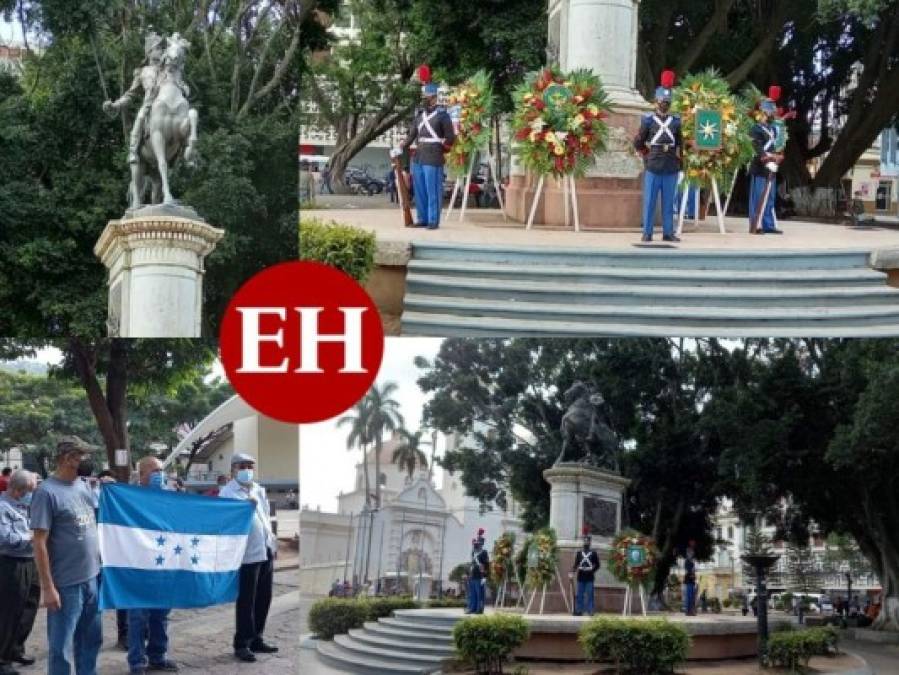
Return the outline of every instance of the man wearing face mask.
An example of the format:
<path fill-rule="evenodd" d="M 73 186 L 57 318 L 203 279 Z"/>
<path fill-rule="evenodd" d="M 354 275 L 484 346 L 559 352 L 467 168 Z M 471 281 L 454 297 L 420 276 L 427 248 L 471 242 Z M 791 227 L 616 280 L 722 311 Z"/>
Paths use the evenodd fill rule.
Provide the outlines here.
<path fill-rule="evenodd" d="M 30 472 L 22 470 L 11 473 L 7 489 L 0 497 L 0 597 L 3 601 L 0 605 L 0 675 L 14 675 L 19 672 L 12 667 L 13 662 L 30 666 L 35 660 L 24 655 L 24 645 L 32 629 L 40 598 L 40 587 L 33 555 L 32 536 L 29 523 L 29 508 L 36 485 L 36 475 Z"/>
<path fill-rule="evenodd" d="M 662 72 L 661 84 L 655 92 L 656 111 L 643 117 L 639 131 L 634 141 L 634 147 L 644 158 L 645 167 L 643 197 L 643 242 L 652 241 L 657 200 L 661 197 L 663 240 L 670 242 L 680 241 L 673 231 L 674 196 L 677 185 L 677 177 L 681 167 L 682 134 L 680 117 L 669 114 L 672 97 L 672 87 L 674 83 L 674 71 Z"/>
<path fill-rule="evenodd" d="M 236 630 L 233 643 L 235 657 L 246 662 L 256 661 L 255 653 L 274 653 L 279 649 L 264 642 L 263 633 L 272 597 L 274 562 L 277 544 L 270 523 L 270 508 L 264 488 L 255 482 L 255 458 L 245 453 L 235 453 L 231 460 L 232 479 L 220 490 L 219 497 L 252 501 L 256 509 L 253 525 L 248 537 L 246 550 L 239 573 L 239 591 L 236 603 Z"/>
<path fill-rule="evenodd" d="M 102 643 L 102 626 L 98 603 L 99 547 L 94 505 L 94 496 L 88 484 L 77 477 L 82 460 L 89 456 L 91 448 L 78 437 L 63 437 L 56 446 L 56 471 L 39 485 L 34 492 L 31 508 L 31 525 L 33 532 L 34 553 L 44 604 L 47 608 L 48 658 L 48 675 L 95 675 L 97 656 Z"/>
<path fill-rule="evenodd" d="M 489 572 L 489 557 L 484 548 L 483 528 L 478 531 L 478 536 L 472 540 L 471 566 L 469 572 L 469 590 L 468 605 L 465 614 L 483 614 L 486 600 L 486 583 Z"/>
<path fill-rule="evenodd" d="M 755 153 L 749 168 L 750 180 L 750 232 L 754 234 L 783 234 L 776 226 L 774 213 L 776 197 L 776 175 L 784 157 L 783 153 L 777 151 L 778 132 L 774 122 L 777 112 L 777 107 L 773 98 L 764 98 L 759 105 L 759 110 L 763 119 L 754 125 L 750 131 L 750 135 Z"/>
<path fill-rule="evenodd" d="M 597 553 L 591 549 L 591 537 L 586 530 L 584 533 L 582 550 L 576 552 L 572 571 L 577 575 L 577 587 L 575 607 L 573 614 L 578 617 L 585 613 L 591 616 L 594 614 L 594 586 L 595 574 L 599 567 L 599 561 Z"/>
<path fill-rule="evenodd" d="M 169 640 L 167 633 L 169 610 L 165 609 L 131 609 L 127 611 L 128 625 L 128 654 L 127 658 L 130 674 L 140 675 L 149 671 L 159 671 L 176 672 L 179 668 L 174 662 L 166 658 Z M 157 457 L 148 456 L 141 459 L 138 464 L 138 480 L 140 485 L 152 489 L 164 489 L 165 481 L 162 464 Z"/>

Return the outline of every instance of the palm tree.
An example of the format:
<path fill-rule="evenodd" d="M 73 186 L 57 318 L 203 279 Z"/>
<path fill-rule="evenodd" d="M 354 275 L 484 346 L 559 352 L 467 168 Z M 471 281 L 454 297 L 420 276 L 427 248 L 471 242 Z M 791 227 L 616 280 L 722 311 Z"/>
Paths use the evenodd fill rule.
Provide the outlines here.
<path fill-rule="evenodd" d="M 368 447 L 371 441 L 369 434 L 369 428 L 371 416 L 366 397 L 357 402 L 350 413 L 339 418 L 337 424 L 338 428 L 346 426 L 350 427 L 346 442 L 347 449 L 351 450 L 361 447 L 363 456 L 363 468 L 365 495 L 365 505 L 370 507 L 370 490 L 368 464 Z"/>
<path fill-rule="evenodd" d="M 398 433 L 403 439 L 399 446 L 394 450 L 392 457 L 393 463 L 406 470 L 410 480 L 412 479 L 416 466 L 420 466 L 423 468 L 428 468 L 428 461 L 424 452 L 421 448 L 424 433 L 422 430 L 412 433 L 405 428 L 401 428 Z"/>
<path fill-rule="evenodd" d="M 403 417 L 399 411 L 400 403 L 391 397 L 398 390 L 398 385 L 394 382 L 386 382 L 381 385 L 375 383 L 365 396 L 365 404 L 367 405 L 369 414 L 367 430 L 367 436 L 374 445 L 375 451 L 375 496 L 376 508 L 380 508 L 381 504 L 380 455 L 384 433 L 398 431 L 403 425 Z"/>

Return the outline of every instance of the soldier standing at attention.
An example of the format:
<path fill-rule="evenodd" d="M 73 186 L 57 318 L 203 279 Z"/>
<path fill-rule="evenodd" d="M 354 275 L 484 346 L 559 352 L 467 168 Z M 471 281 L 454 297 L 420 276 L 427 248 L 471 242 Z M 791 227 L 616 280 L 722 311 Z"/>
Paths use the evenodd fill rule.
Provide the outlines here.
<path fill-rule="evenodd" d="M 784 155 L 777 151 L 777 127 L 773 124 L 777 113 L 777 107 L 773 98 L 764 98 L 758 106 L 763 118 L 750 129 L 750 135 L 755 153 L 749 168 L 750 180 L 749 210 L 751 222 L 751 232 L 758 234 L 782 234 L 781 230 L 777 229 L 774 216 L 776 193 L 776 175 L 779 165 L 783 162 Z"/>
<path fill-rule="evenodd" d="M 452 145 L 455 138 L 455 134 L 450 116 L 443 107 L 437 106 L 438 88 L 436 84 L 429 82 L 423 86 L 423 99 L 424 107 L 416 114 L 409 134 L 403 143 L 401 149 L 394 149 L 391 153 L 392 157 L 402 153 L 414 143 L 416 144 L 415 160 L 412 164 L 414 189 L 417 218 L 416 226 L 433 230 L 438 229 L 442 204 L 444 176 L 444 155 Z"/>
<path fill-rule="evenodd" d="M 634 148 L 643 155 L 645 164 L 643 198 L 643 243 L 652 241 L 656 204 L 661 194 L 663 240 L 671 242 L 679 241 L 673 230 L 674 195 L 677 185 L 677 177 L 681 167 L 681 154 L 682 146 L 681 121 L 679 117 L 668 113 L 672 101 L 673 71 L 663 71 L 660 84 L 655 93 L 656 111 L 643 117 L 639 131 L 634 141 Z"/>

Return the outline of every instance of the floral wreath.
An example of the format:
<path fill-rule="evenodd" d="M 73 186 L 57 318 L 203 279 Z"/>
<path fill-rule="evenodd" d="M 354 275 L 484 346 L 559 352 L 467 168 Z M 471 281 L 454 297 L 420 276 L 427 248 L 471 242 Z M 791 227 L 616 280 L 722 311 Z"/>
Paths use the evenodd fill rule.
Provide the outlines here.
<path fill-rule="evenodd" d="M 714 68 L 701 73 L 685 77 L 673 95 L 672 111 L 681 117 L 681 126 L 684 143 L 683 151 L 684 155 L 683 168 L 686 182 L 694 187 L 711 187 L 712 178 L 721 185 L 751 158 L 753 153 L 749 129 L 751 121 L 746 112 L 745 104 L 732 94 L 727 83 Z M 722 120 L 721 138 L 722 144 L 720 149 L 715 151 L 698 150 L 693 147 L 696 113 L 701 109 L 720 111 Z"/>
<path fill-rule="evenodd" d="M 613 540 L 609 558 L 609 570 L 617 580 L 630 584 L 646 584 L 652 576 L 657 558 L 657 551 L 653 538 L 634 532 L 622 532 Z M 638 546 L 643 548 L 645 552 L 642 564 L 638 566 L 630 565 L 628 561 L 628 551 L 631 546 Z"/>
<path fill-rule="evenodd" d="M 515 151 L 526 168 L 542 176 L 551 174 L 557 177 L 571 175 L 582 177 L 597 154 L 605 149 L 608 130 L 604 120 L 611 109 L 599 78 L 590 71 L 583 68 L 566 74 L 554 67 L 531 74 L 514 92 L 513 99 L 516 108 L 512 124 L 515 140 L 519 143 Z"/>
<path fill-rule="evenodd" d="M 500 536 L 494 543 L 491 564 L 491 574 L 494 581 L 498 584 L 503 582 L 506 578 L 513 563 L 514 548 L 516 538 L 514 532 L 504 532 Z"/>
<path fill-rule="evenodd" d="M 544 528 L 535 534 L 531 539 L 527 550 L 528 562 L 526 581 L 527 585 L 534 588 L 549 584 L 555 577 L 559 555 L 556 534 L 552 528 Z M 530 565 L 530 559 L 533 554 L 536 559 L 536 565 Z"/>
<path fill-rule="evenodd" d="M 458 105 L 459 115 L 455 141 L 447 154 L 447 167 L 450 175 L 457 177 L 466 174 L 472 155 L 487 145 L 490 135 L 489 119 L 493 111 L 493 93 L 492 84 L 486 71 L 480 70 L 467 80 L 453 89 L 448 95 L 447 106 L 450 111 Z"/>

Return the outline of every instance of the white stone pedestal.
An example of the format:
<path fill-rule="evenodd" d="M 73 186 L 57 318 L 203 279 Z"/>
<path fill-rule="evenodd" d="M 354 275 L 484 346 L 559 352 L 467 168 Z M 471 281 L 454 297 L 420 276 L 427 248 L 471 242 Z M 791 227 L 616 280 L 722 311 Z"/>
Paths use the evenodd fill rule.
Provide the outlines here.
<path fill-rule="evenodd" d="M 93 250 L 108 269 L 109 304 L 107 325 L 109 337 L 185 338 L 200 337 L 202 312 L 202 289 L 205 257 L 213 251 L 217 242 L 224 236 L 224 230 L 213 227 L 199 219 L 191 209 L 176 207 L 147 207 L 108 223 Z"/>
<path fill-rule="evenodd" d="M 593 548 L 598 553 L 601 563 L 595 582 L 597 611 L 620 611 L 623 604 L 625 585 L 614 579 L 608 569 L 607 560 L 613 539 L 620 532 L 623 495 L 631 480 L 619 475 L 576 463 L 563 463 L 543 471 L 543 477 L 550 485 L 550 525 L 556 532 L 560 553 L 560 571 L 564 579 L 572 568 L 575 552 L 582 547 L 583 531 L 586 526 L 591 535 Z M 553 611 L 565 610 L 553 602 Z"/>

